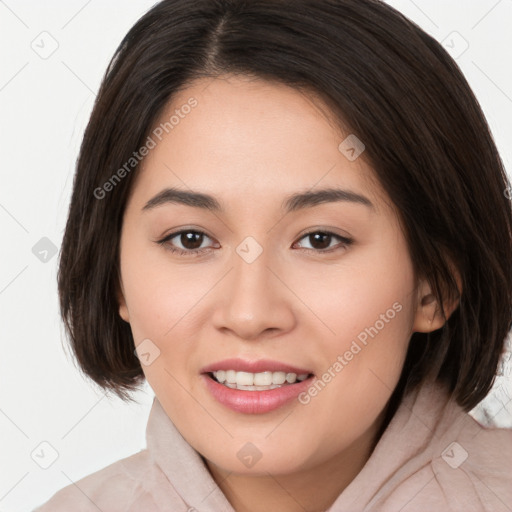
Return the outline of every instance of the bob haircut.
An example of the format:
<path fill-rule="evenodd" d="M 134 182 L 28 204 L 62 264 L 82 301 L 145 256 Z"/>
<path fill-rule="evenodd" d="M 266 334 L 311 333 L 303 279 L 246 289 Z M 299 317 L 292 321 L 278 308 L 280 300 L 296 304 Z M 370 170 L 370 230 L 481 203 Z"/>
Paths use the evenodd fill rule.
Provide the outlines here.
<path fill-rule="evenodd" d="M 239 75 L 272 81 L 321 97 L 343 129 L 356 135 L 367 147 L 362 157 L 374 170 L 376 177 L 396 208 L 417 277 L 428 279 L 442 312 L 444 300 L 459 300 L 457 307 L 441 329 L 428 333 L 413 332 L 394 400 L 430 378 L 445 382 L 457 403 L 469 412 L 491 389 L 511 324 L 512 254 L 512 211 L 508 196 L 509 182 L 482 110 L 458 66 L 438 42 L 390 6 L 378 0 L 294 0 L 292 9 L 288 0 L 163 0 L 148 11 L 123 38 L 106 71 L 81 145 L 59 263 L 58 284 L 61 316 L 80 370 L 102 388 L 127 401 L 145 379 L 129 325 L 118 314 L 118 296 L 120 279 L 119 244 L 124 210 L 137 167 L 122 174 L 121 169 L 144 144 L 160 114 L 176 92 L 200 78 Z M 458 290 L 453 267 L 459 272 L 462 294 Z"/>

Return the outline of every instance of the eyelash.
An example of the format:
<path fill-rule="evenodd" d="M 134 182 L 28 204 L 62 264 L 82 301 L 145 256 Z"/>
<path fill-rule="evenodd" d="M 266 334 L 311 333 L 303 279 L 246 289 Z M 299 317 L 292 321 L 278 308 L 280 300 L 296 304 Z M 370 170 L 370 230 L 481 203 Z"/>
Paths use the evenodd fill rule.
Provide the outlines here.
<path fill-rule="evenodd" d="M 189 250 L 185 250 L 170 246 L 168 242 L 177 236 L 186 233 L 193 233 L 203 235 L 209 238 L 207 234 L 201 231 L 189 229 L 174 232 L 156 242 L 170 252 L 183 256 L 188 256 L 190 257 L 199 256 L 203 253 L 209 251 L 210 247 L 206 248 Z M 324 254 L 333 252 L 342 248 L 344 249 L 350 246 L 355 240 L 341 236 L 329 231 L 319 230 L 318 229 L 306 233 L 301 236 L 300 240 L 314 234 L 320 233 L 324 235 L 331 236 L 340 240 L 342 244 L 337 247 L 323 250 L 318 249 L 300 248 L 305 251 Z"/>

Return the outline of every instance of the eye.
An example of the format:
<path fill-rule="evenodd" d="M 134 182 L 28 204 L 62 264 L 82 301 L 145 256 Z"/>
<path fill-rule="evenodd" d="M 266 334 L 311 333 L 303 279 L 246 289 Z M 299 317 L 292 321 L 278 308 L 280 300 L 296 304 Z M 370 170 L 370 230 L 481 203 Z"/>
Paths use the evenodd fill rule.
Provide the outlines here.
<path fill-rule="evenodd" d="M 320 230 L 314 230 L 316 231 L 311 231 L 303 235 L 300 240 L 308 239 L 313 247 L 311 248 L 303 248 L 304 250 L 324 253 L 328 252 L 329 253 L 341 249 L 345 249 L 353 243 L 353 239 L 352 239 L 338 235 L 332 232 Z M 338 239 L 340 242 L 332 248 L 331 243 L 334 239 Z"/>
<path fill-rule="evenodd" d="M 187 230 L 183 230 L 169 234 L 161 240 L 157 241 L 157 243 L 163 246 L 170 252 L 185 256 L 195 256 L 204 252 L 208 252 L 210 248 L 208 247 L 201 247 L 205 237 L 210 238 L 203 232 L 189 229 Z M 177 243 L 181 244 L 183 248 L 173 246 Z M 173 239 L 177 239 L 174 243 L 170 243 Z"/>

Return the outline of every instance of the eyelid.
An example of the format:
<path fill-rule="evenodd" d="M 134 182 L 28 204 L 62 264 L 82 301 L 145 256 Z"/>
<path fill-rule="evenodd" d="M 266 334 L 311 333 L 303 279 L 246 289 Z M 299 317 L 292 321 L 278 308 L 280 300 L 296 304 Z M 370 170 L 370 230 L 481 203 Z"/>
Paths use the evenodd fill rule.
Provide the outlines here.
<path fill-rule="evenodd" d="M 338 228 L 323 226 L 314 226 L 316 227 L 306 229 L 305 231 L 299 234 L 297 239 L 301 239 L 308 235 L 316 233 L 322 233 L 332 235 L 341 239 L 353 241 L 351 236 L 348 233 L 344 234 L 339 233 L 340 230 Z"/>

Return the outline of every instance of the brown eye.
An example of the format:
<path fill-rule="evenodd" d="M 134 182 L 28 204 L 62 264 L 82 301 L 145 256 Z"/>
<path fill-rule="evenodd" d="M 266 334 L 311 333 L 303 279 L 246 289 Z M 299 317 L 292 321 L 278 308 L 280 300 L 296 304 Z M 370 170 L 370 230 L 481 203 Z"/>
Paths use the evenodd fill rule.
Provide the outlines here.
<path fill-rule="evenodd" d="M 165 247 L 165 249 L 177 254 L 188 256 L 198 255 L 201 253 L 209 251 L 211 247 L 201 247 L 206 237 L 207 239 L 211 238 L 204 233 L 199 231 L 189 229 L 176 232 L 170 234 L 163 239 L 157 242 L 159 244 Z"/>
<path fill-rule="evenodd" d="M 319 232 L 308 235 L 310 241 L 314 249 L 325 249 L 329 247 L 332 239 L 332 235 L 325 233 Z"/>
<path fill-rule="evenodd" d="M 300 240 L 306 239 L 310 242 L 311 248 L 305 247 L 304 250 L 312 250 L 318 252 L 329 252 L 341 248 L 345 248 L 352 244 L 354 240 L 326 231 L 312 231 L 304 235 Z M 341 240 L 337 245 L 331 246 L 333 239 Z"/>
<path fill-rule="evenodd" d="M 189 231 L 185 232 L 181 232 L 181 234 L 177 235 L 179 237 L 179 241 L 185 249 L 194 250 L 201 247 L 204 236 L 204 234 L 198 232 Z"/>

